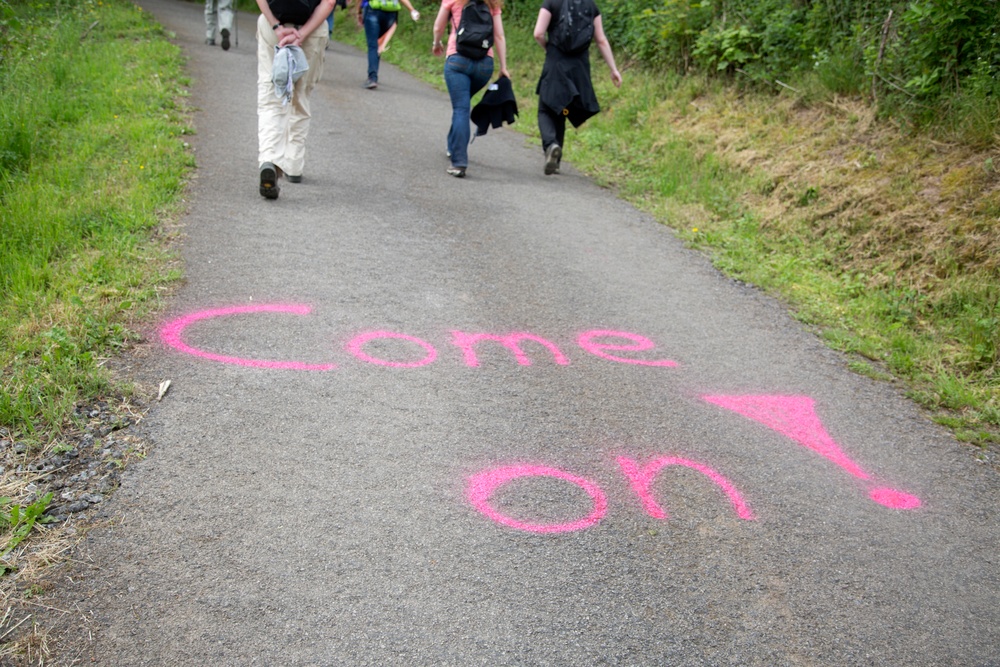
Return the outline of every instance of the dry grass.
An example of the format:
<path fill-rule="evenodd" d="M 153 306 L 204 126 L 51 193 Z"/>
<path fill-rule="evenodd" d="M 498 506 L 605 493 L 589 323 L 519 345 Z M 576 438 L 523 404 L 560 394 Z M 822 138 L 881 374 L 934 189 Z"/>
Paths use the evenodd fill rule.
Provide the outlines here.
<path fill-rule="evenodd" d="M 120 399 L 101 403 L 99 414 L 65 426 L 60 437 L 43 450 L 30 448 L 17 454 L 8 435 L 2 463 L 5 471 L 0 479 L 0 494 L 23 506 L 52 491 L 54 496 L 50 508 L 66 498 L 78 498 L 83 493 L 111 494 L 116 486 L 120 471 L 146 456 L 150 444 L 124 427 L 141 422 L 147 409 L 132 399 Z M 12 570 L 0 580 L 0 665 L 41 667 L 50 664 L 48 656 L 53 618 L 71 613 L 46 604 L 46 594 L 57 585 L 54 580 L 62 565 L 71 562 L 74 551 L 90 529 L 109 520 L 101 502 L 85 510 L 68 514 L 64 521 L 45 524 L 36 522 L 29 536 L 7 555 L 4 564 Z M 32 467 L 49 467 L 60 459 L 64 464 L 36 473 L 24 473 Z M 78 454 L 71 459 L 60 457 L 58 450 L 71 448 Z M 147 388 L 141 393 L 148 399 L 153 388 Z M 80 473 L 85 471 L 91 474 L 84 479 Z M 86 415 L 92 408 L 86 407 L 81 411 Z"/>
<path fill-rule="evenodd" d="M 790 96 L 766 100 L 738 98 L 733 94 L 697 100 L 674 118 L 673 126 L 683 134 L 711 138 L 715 152 L 740 169 L 764 171 L 771 180 L 765 192 L 747 193 L 745 202 L 762 216 L 765 225 L 792 232 L 804 225 L 815 235 L 838 237 L 834 259 L 845 271 L 864 274 L 874 287 L 891 278 L 932 298 L 956 279 L 972 275 L 1000 280 L 1000 147 L 980 152 L 961 145 L 944 143 L 927 136 L 905 136 L 897 127 L 876 121 L 872 110 L 860 101 L 838 100 L 830 104 L 806 107 Z"/>

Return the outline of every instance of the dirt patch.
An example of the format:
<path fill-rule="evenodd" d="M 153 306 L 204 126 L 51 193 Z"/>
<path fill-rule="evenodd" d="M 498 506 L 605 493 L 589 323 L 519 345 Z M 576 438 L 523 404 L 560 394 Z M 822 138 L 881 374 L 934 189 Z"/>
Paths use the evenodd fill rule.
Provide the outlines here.
<path fill-rule="evenodd" d="M 12 437 L 9 431 L 0 428 L 0 494 L 24 508 L 52 495 L 45 511 L 35 524 L 30 537 L 4 556 L 1 564 L 9 570 L 0 584 L 0 665 L 46 665 L 49 621 L 39 618 L 59 612 L 45 603 L 45 596 L 54 586 L 52 578 L 57 566 L 70 560 L 75 547 L 91 528 L 111 520 L 104 508 L 104 500 L 118 488 L 122 472 L 129 464 L 145 457 L 149 447 L 148 442 L 133 434 L 131 427 L 141 421 L 146 409 L 134 399 L 116 397 L 75 406 L 74 425 L 44 451 L 36 451 Z"/>

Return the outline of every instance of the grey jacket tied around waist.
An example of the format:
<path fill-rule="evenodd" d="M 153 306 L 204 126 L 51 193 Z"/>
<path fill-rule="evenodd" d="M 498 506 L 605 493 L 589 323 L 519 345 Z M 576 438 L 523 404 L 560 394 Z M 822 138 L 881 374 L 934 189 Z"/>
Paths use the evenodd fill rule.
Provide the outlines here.
<path fill-rule="evenodd" d="M 272 73 L 272 79 L 275 89 L 275 95 L 281 99 L 284 106 L 291 100 L 294 84 L 309 68 L 304 51 L 299 46 L 286 46 L 284 47 L 275 47 L 275 55 Z"/>

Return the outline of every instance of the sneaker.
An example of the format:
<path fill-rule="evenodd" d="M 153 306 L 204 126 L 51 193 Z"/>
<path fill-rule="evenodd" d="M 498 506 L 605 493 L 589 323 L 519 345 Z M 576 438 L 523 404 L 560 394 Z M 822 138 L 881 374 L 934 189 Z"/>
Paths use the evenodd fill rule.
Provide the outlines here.
<path fill-rule="evenodd" d="M 455 177 L 460 178 L 464 178 L 466 174 L 466 167 L 461 167 L 451 166 L 447 168 L 446 173 Z"/>
<path fill-rule="evenodd" d="M 561 159 L 561 147 L 557 144 L 553 143 L 546 149 L 545 154 L 546 161 L 544 171 L 545 175 L 550 175 L 558 173 Z"/>
<path fill-rule="evenodd" d="M 278 170 L 273 163 L 265 162 L 260 169 L 260 180 L 259 191 L 262 196 L 268 199 L 277 199 L 279 195 L 280 189 L 278 182 Z"/>
<path fill-rule="evenodd" d="M 227 51 L 230 47 L 230 31 L 225 28 L 221 30 L 221 48 Z"/>
<path fill-rule="evenodd" d="M 212 38 L 208 38 L 205 40 L 205 44 L 210 46 L 214 46 L 216 41 Z"/>
<path fill-rule="evenodd" d="M 365 87 L 366 88 L 370 90 L 376 89 L 377 87 L 377 81 L 373 79 L 369 78 L 366 82 Z"/>

